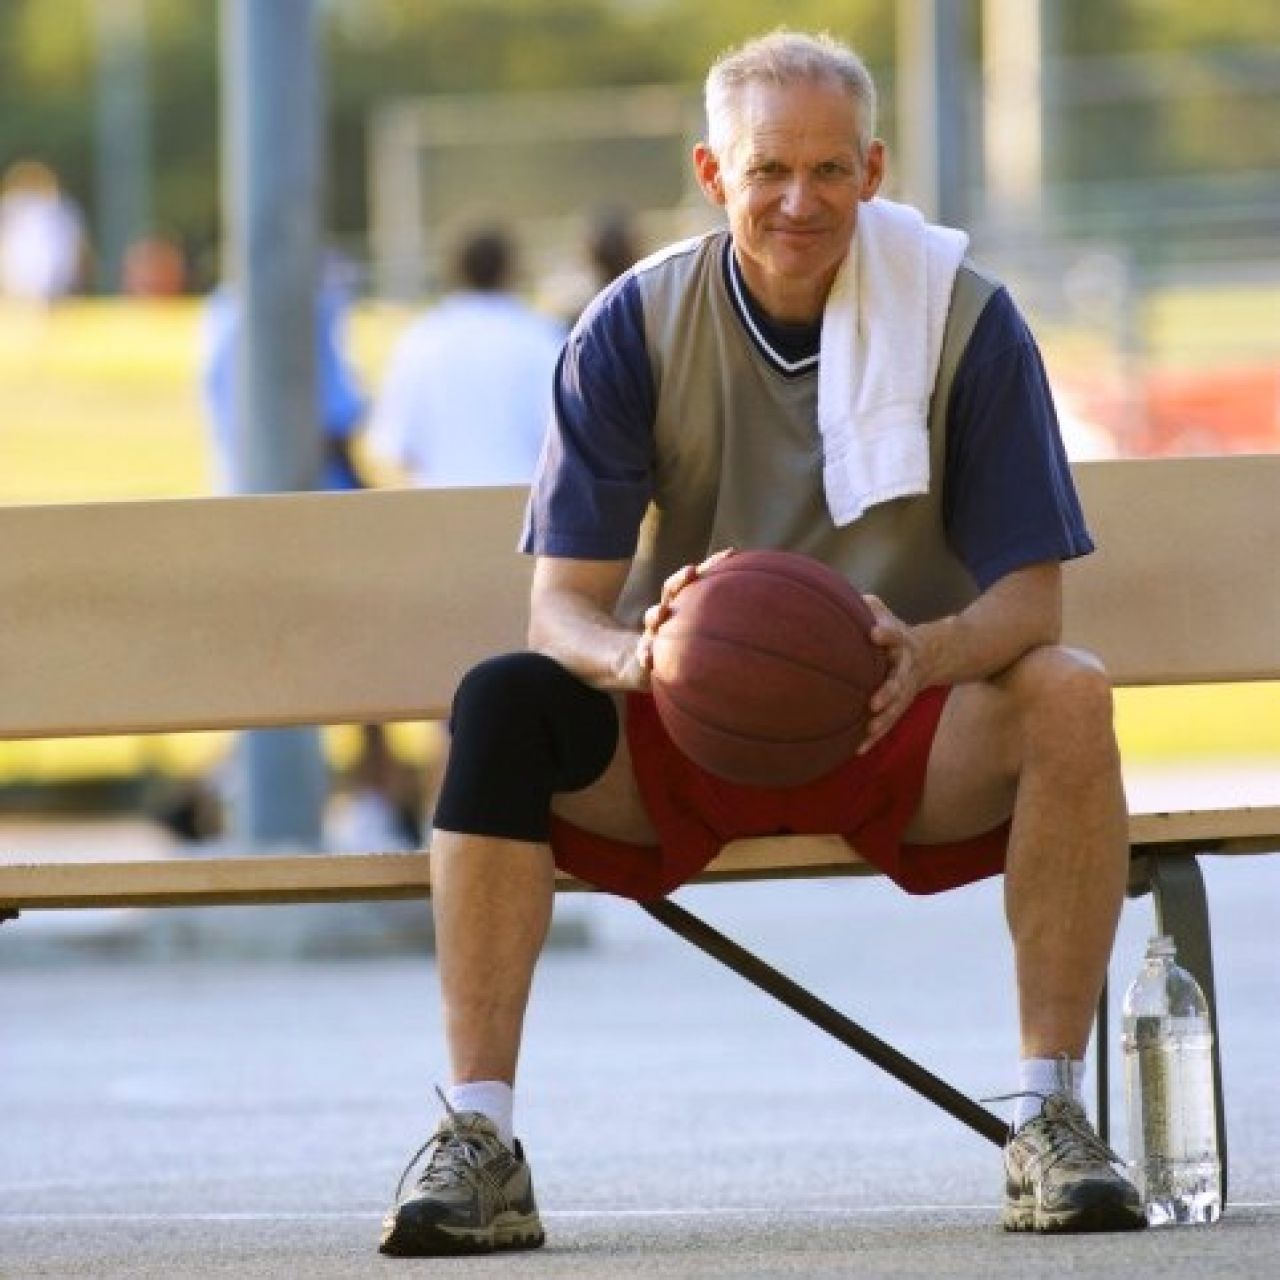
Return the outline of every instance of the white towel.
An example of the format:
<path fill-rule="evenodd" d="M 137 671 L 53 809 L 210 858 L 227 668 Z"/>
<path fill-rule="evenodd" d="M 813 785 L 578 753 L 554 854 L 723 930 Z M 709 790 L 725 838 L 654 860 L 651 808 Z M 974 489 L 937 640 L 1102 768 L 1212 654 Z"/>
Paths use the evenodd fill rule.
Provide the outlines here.
<path fill-rule="evenodd" d="M 838 527 L 854 522 L 872 505 L 929 491 L 928 408 L 937 374 L 953 283 L 969 241 L 963 231 L 928 224 L 915 208 L 877 198 L 861 205 L 854 240 L 836 278 L 824 312 L 819 366 L 818 419 L 824 447 L 824 486 L 831 515 Z"/>

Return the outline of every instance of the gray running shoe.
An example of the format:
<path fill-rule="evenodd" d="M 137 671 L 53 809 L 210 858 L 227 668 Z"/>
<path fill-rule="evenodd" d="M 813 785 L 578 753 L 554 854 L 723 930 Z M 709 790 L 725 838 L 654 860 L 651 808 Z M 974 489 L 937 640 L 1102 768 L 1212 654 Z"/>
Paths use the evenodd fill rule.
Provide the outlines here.
<path fill-rule="evenodd" d="M 1137 1230 L 1148 1225 L 1137 1189 L 1114 1167 L 1122 1161 L 1092 1129 L 1082 1106 L 1066 1093 L 1054 1093 L 1045 1099 L 1043 1113 L 1012 1134 L 1005 1148 L 1006 1194 L 1002 1218 L 1004 1230 L 1065 1233 Z"/>
<path fill-rule="evenodd" d="M 412 1158 L 397 1187 L 395 1204 L 384 1219 L 380 1253 L 397 1256 L 440 1256 L 538 1248 L 545 1239 L 535 1201 L 530 1170 L 518 1140 L 509 1149 L 499 1139 L 495 1125 L 481 1113 L 448 1111 L 434 1134 Z M 428 1151 L 431 1157 L 409 1192 L 402 1195 L 409 1174 Z"/>

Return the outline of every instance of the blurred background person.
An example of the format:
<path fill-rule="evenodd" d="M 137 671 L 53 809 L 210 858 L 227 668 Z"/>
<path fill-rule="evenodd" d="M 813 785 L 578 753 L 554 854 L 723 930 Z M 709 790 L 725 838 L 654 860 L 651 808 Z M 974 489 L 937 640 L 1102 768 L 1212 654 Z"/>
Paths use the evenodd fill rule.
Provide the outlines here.
<path fill-rule="evenodd" d="M 189 271 L 184 247 L 176 236 L 161 231 L 138 238 L 128 246 L 122 264 L 122 291 L 127 297 L 142 298 L 169 298 L 181 296 L 188 288 Z"/>
<path fill-rule="evenodd" d="M 353 448 L 367 411 L 367 401 L 351 363 L 345 354 L 347 317 L 350 301 L 339 262 L 327 263 L 317 293 L 316 329 L 318 428 L 322 432 L 323 462 L 318 488 L 333 490 L 353 490 L 367 487 L 358 467 Z M 210 294 L 204 317 L 201 386 L 203 400 L 211 433 L 212 458 L 218 492 L 233 491 L 236 376 L 235 363 L 240 320 L 236 294 L 225 284 Z"/>
<path fill-rule="evenodd" d="M 633 215 L 622 206 L 606 205 L 594 209 L 585 218 L 581 229 L 579 246 L 572 263 L 551 274 L 542 284 L 547 310 L 563 318 L 566 328 L 571 328 L 597 294 L 625 272 L 644 255 Z"/>
<path fill-rule="evenodd" d="M 564 337 L 561 327 L 522 300 L 513 290 L 517 251 L 510 231 L 490 224 L 462 234 L 449 264 L 453 290 L 409 327 L 395 347 L 373 411 L 368 438 L 369 452 L 407 482 L 426 487 L 466 486 L 523 483 L 531 479 L 546 426 L 554 369 Z"/>
<path fill-rule="evenodd" d="M 325 827 L 326 844 L 338 850 L 385 851 L 412 848 L 420 844 L 420 780 L 393 752 L 383 725 L 362 725 L 359 750 L 349 772 L 348 786 L 329 807 Z M 316 327 L 319 429 L 322 434 L 322 473 L 317 487 L 327 490 L 352 491 L 369 487 L 361 471 L 355 446 L 366 413 L 367 401 L 346 351 L 346 320 L 350 302 L 340 263 L 332 259 L 324 269 L 317 296 Z M 235 365 L 240 318 L 236 295 L 224 285 L 211 294 L 205 314 L 202 393 L 212 433 L 213 459 L 220 492 L 232 491 L 236 382 Z"/>
<path fill-rule="evenodd" d="M 370 454 L 398 480 L 421 487 L 457 487 L 527 483 L 532 479 L 550 412 L 553 375 L 565 334 L 561 326 L 514 293 L 518 254 L 513 234 L 503 226 L 485 223 L 463 231 L 454 243 L 449 265 L 452 290 L 410 325 L 395 345 L 371 417 L 367 441 Z M 436 779 L 441 776 L 449 742 L 442 724 L 428 726 L 426 752 Z"/>
<path fill-rule="evenodd" d="M 626 272 L 642 255 L 638 236 L 631 217 L 625 209 L 610 206 L 598 209 L 588 221 L 586 241 L 587 255 L 593 272 L 595 288 L 598 292 Z"/>
<path fill-rule="evenodd" d="M 78 206 L 62 192 L 58 177 L 48 165 L 36 160 L 19 160 L 7 169 L 0 187 L 0 295 L 18 301 L 47 306 L 72 292 L 81 280 L 86 256 L 84 221 Z"/>

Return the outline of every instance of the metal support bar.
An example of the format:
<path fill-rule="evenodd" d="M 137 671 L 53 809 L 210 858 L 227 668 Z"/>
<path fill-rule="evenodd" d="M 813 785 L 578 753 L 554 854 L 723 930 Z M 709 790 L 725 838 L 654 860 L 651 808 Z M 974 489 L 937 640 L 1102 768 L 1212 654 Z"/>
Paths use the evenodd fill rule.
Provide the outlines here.
<path fill-rule="evenodd" d="M 1193 975 L 1206 998 L 1213 1037 L 1212 1062 L 1218 1146 L 1221 1169 L 1223 1206 L 1227 1204 L 1228 1180 L 1228 1148 L 1221 1066 L 1221 1046 L 1213 968 L 1210 921 L 1203 879 L 1196 858 L 1184 854 L 1164 856 L 1152 853 L 1147 860 L 1148 887 L 1152 893 L 1156 927 L 1159 933 L 1172 937 L 1176 946 L 1178 963 Z"/>
<path fill-rule="evenodd" d="M 20 912 L 16 909 L 0 909 L 0 925 L 6 921 L 18 919 Z"/>
<path fill-rule="evenodd" d="M 1097 1097 L 1097 1131 L 1103 1142 L 1110 1143 L 1110 1082 L 1109 1059 L 1109 983 L 1105 974 L 1100 994 L 1096 1020 L 1095 1049 L 1095 1062 Z"/>
<path fill-rule="evenodd" d="M 996 1145 L 1003 1148 L 1008 1136 L 1007 1123 L 860 1026 L 692 914 L 667 899 L 639 903 L 646 912 L 668 928 L 767 993 L 950 1114 Z"/>

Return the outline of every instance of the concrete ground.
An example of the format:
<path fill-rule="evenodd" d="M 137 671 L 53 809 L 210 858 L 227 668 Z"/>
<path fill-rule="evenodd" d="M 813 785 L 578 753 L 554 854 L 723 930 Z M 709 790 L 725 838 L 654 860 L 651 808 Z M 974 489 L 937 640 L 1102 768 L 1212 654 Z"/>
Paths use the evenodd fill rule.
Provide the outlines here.
<path fill-rule="evenodd" d="M 1280 858 L 1205 859 L 1214 918 L 1231 1147 L 1231 1208 L 1218 1226 L 1117 1237 L 1046 1239 L 1006 1236 L 998 1230 L 999 1151 L 621 903 L 599 901 L 590 908 L 595 945 L 551 951 L 539 972 L 522 1072 L 518 1125 L 533 1162 L 550 1241 L 540 1253 L 446 1263 L 385 1261 L 374 1252 L 378 1222 L 403 1163 L 436 1122 L 432 1084 L 445 1076 L 432 960 L 425 954 L 306 961 L 218 960 L 157 951 L 120 958 L 21 944 L 30 919 L 0 929 L 0 1101 L 0 1277 L 327 1277 L 390 1274 L 622 1277 L 1053 1276 L 1272 1277 L 1280 1251 L 1280 956 L 1274 934 L 1280 895 Z M 704 887 L 679 898 L 975 1097 L 1010 1090 L 1016 1051 L 1009 958 L 997 883 L 914 901 L 878 881 Z M 1115 953 L 1116 988 L 1136 969 L 1151 916 L 1148 902 L 1129 904 Z M 280 909 L 264 908 L 259 929 L 271 931 Z"/>

